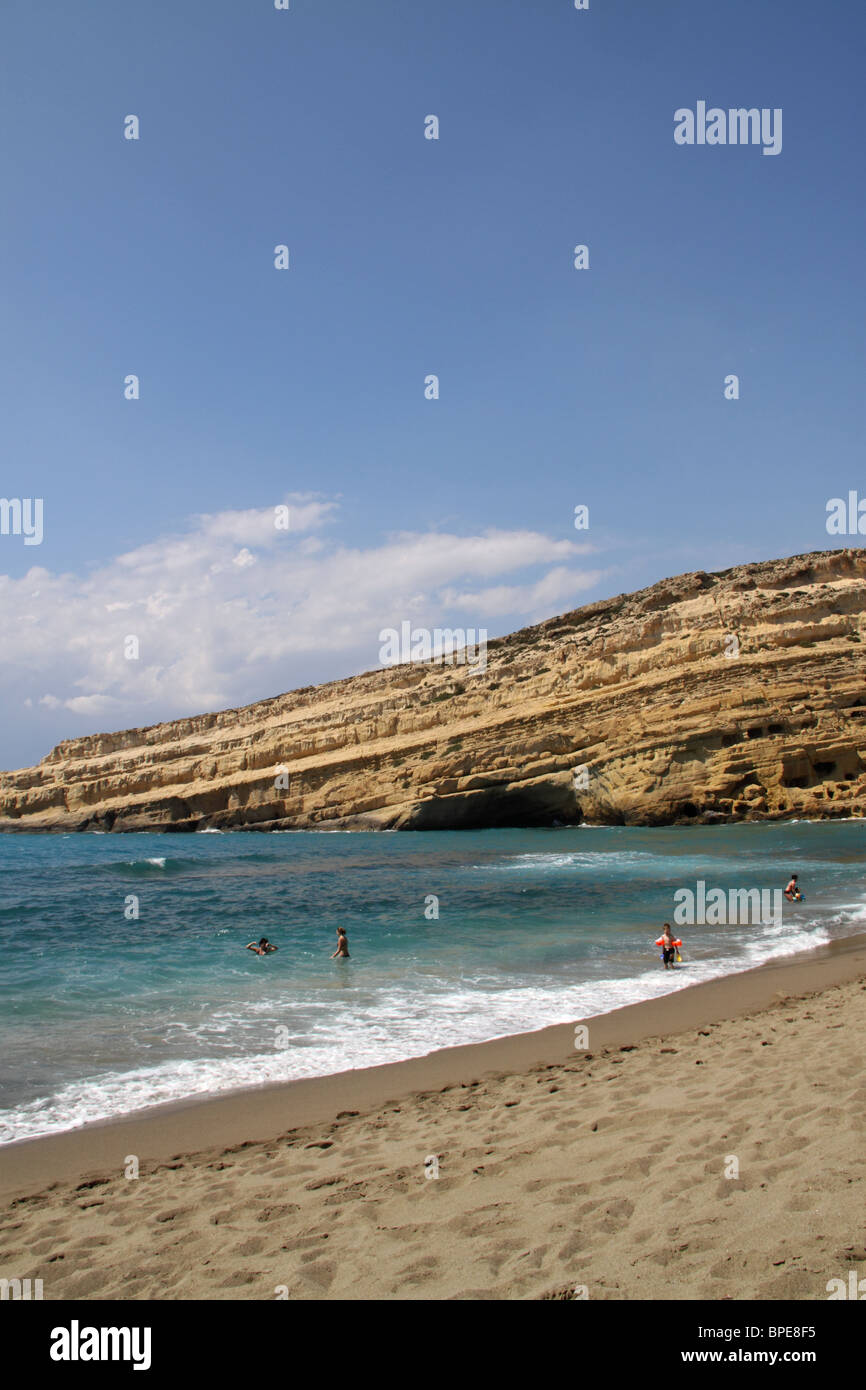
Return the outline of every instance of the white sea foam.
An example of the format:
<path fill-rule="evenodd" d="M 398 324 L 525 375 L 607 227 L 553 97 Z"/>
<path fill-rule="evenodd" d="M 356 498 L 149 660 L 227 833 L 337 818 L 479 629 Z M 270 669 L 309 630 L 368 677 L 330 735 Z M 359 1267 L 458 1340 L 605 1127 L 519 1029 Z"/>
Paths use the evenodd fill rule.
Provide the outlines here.
<path fill-rule="evenodd" d="M 545 960 L 552 939 L 547 922 L 539 927 L 539 952 L 531 936 L 538 918 L 508 920 L 507 949 L 464 957 L 446 941 L 404 969 L 405 960 L 360 953 L 351 979 L 303 985 L 303 973 L 313 952 L 303 938 L 297 947 L 301 974 L 288 976 L 256 965 L 256 990 L 245 994 L 246 971 L 231 963 L 225 971 L 241 983 L 225 987 L 218 1001 L 198 1009 L 195 995 L 167 1016 L 161 994 L 163 973 L 172 971 L 160 955 L 153 966 L 154 1016 L 105 1017 L 122 1039 L 123 1053 L 100 1042 L 100 1051 L 89 1048 L 89 1032 L 78 1056 L 92 1060 L 57 1069 L 62 1077 L 53 1095 L 25 1102 L 0 1115 L 0 1142 L 70 1129 L 171 1101 L 391 1062 L 463 1043 L 472 1043 L 592 1016 L 803 951 L 864 929 L 866 901 L 855 901 L 786 905 L 783 922 L 765 925 L 685 928 L 684 967 L 665 973 L 651 944 L 659 930 L 587 922 L 590 944 L 575 936 L 579 956 L 562 971 L 552 965 L 524 975 L 520 962 Z M 622 846 L 596 853 L 584 839 L 581 850 L 512 854 L 504 846 L 493 862 L 475 864 L 476 871 L 522 869 L 532 892 L 558 890 L 587 871 L 607 877 L 654 874 L 656 863 L 668 879 L 703 875 L 707 861 L 693 854 L 666 856 Z M 173 871 L 190 861 L 155 857 L 130 861 L 145 880 L 151 867 L 164 888 L 181 877 L 160 875 L 170 861 Z M 285 1051 L 268 1045 L 278 1026 L 286 1026 L 290 1045 Z M 71 971 L 77 984 L 88 982 L 81 957 Z M 623 953 L 601 950 L 610 929 Z M 858 881 L 849 878 L 837 897 L 859 893 Z M 496 889 L 510 893 L 516 886 L 513 879 L 499 878 Z M 545 881 L 533 877 L 536 870 L 563 874 Z M 713 871 L 725 872 L 725 860 L 713 857 Z M 635 908 L 630 905 L 622 923 L 635 923 Z M 398 933 L 392 922 L 385 921 L 386 938 Z M 199 863 L 210 863 L 214 856 L 202 850 Z M 57 997 L 64 1004 L 69 975 Z M 512 936 L 521 949 L 509 955 Z M 86 1029 L 95 1029 L 98 1020 L 87 1018 Z M 254 964 L 241 950 L 244 968 Z M 51 1041 L 56 1057 L 62 1043 Z M 306 836 L 308 831 L 276 832 Z M 125 872 L 122 862 L 108 867 Z M 727 860 L 742 870 L 742 860 Z"/>
<path fill-rule="evenodd" d="M 565 852 L 548 852 L 520 853 L 498 863 L 474 864 L 472 869 L 526 872 L 528 869 L 541 871 L 560 868 L 587 867 L 595 869 L 658 861 L 658 856 L 649 852 L 631 851 L 575 851 Z"/>
<path fill-rule="evenodd" d="M 638 1001 L 655 998 L 777 958 L 805 952 L 831 939 L 822 926 L 786 924 L 785 928 L 765 927 L 729 940 L 739 950 L 722 954 L 703 944 L 695 928 L 683 942 L 684 968 L 666 973 L 657 964 L 622 978 L 566 984 L 556 975 L 544 976 L 534 985 L 503 987 L 500 977 L 480 974 L 459 986 L 427 977 L 422 1009 L 420 992 L 401 985 L 388 993 L 372 988 L 363 1000 L 336 1006 L 332 996 L 296 1000 L 288 1023 L 290 1047 L 261 1051 L 262 1034 L 286 1021 L 286 1004 L 278 997 L 245 1005 L 245 1010 L 226 1009 L 210 1013 L 205 1024 L 179 1020 L 171 1026 L 174 1037 L 184 1037 L 191 1049 L 222 1048 L 234 1055 L 200 1057 L 94 1076 L 61 1087 L 53 1097 L 37 1100 L 0 1114 L 0 1143 L 61 1131 L 182 1099 L 373 1066 L 430 1053 L 444 1047 L 474 1043 L 601 1014 Z M 238 1057 L 238 1048 L 250 1044 L 251 1051 Z"/>

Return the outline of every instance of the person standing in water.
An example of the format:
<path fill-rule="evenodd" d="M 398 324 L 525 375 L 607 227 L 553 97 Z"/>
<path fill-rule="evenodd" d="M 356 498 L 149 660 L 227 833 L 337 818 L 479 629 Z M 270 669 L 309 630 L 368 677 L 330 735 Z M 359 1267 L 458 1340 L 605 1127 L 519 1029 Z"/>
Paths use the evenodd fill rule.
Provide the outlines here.
<path fill-rule="evenodd" d="M 348 943 L 346 932 L 344 927 L 337 927 L 338 941 L 337 950 L 332 955 L 331 960 L 338 957 L 345 958 L 350 958 Z"/>
<path fill-rule="evenodd" d="M 674 968 L 674 964 L 676 959 L 677 950 L 671 927 L 669 923 L 665 923 L 661 939 L 663 955 L 664 965 L 665 970 Z"/>

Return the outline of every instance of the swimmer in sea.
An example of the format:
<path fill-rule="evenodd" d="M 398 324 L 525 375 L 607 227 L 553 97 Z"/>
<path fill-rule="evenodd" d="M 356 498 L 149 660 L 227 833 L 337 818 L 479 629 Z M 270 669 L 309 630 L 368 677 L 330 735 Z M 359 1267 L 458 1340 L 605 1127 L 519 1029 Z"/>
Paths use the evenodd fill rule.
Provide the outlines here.
<path fill-rule="evenodd" d="M 277 951 L 278 947 L 270 943 L 267 938 L 263 936 L 258 943 L 254 941 L 247 944 L 246 948 L 261 956 Z"/>
<path fill-rule="evenodd" d="M 345 928 L 337 927 L 338 941 L 337 950 L 332 954 L 331 959 L 338 958 L 349 958 L 350 956 Z"/>

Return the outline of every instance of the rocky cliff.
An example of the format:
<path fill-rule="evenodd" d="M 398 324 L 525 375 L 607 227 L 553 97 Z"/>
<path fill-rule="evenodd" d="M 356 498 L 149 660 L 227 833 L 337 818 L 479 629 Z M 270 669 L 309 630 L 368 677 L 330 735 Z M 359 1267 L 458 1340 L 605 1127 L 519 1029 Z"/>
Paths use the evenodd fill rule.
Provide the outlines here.
<path fill-rule="evenodd" d="M 431 662 L 397 666 L 268 699 L 244 708 L 63 742 L 33 768 L 0 775 L 0 830 L 194 830 L 208 827 L 260 829 L 337 827 L 419 829 L 589 822 L 654 825 L 676 822 L 858 815 L 866 813 L 866 550 L 847 549 L 679 576 L 636 593 L 601 601 L 490 643 L 485 672 Z"/>

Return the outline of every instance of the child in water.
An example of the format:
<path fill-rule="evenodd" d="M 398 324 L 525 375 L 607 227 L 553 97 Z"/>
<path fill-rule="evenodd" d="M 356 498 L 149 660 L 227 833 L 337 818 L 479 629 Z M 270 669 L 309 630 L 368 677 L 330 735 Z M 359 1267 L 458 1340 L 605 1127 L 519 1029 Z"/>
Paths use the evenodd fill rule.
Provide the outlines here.
<path fill-rule="evenodd" d="M 802 896 L 798 882 L 798 875 L 793 873 L 784 891 L 786 898 L 790 901 L 802 901 Z"/>
<path fill-rule="evenodd" d="M 672 934 L 671 925 L 665 922 L 661 939 L 664 964 L 666 970 L 674 967 L 674 963 L 677 955 L 677 948 Z"/>

